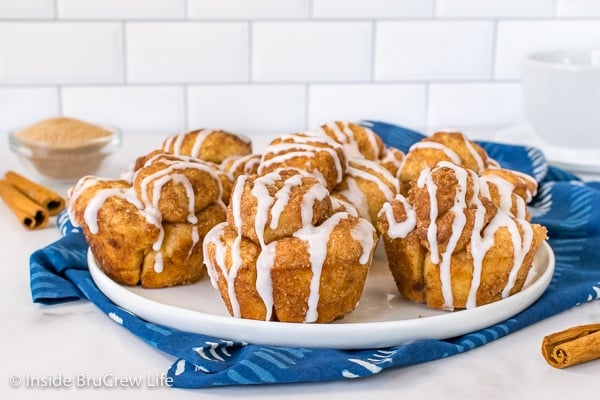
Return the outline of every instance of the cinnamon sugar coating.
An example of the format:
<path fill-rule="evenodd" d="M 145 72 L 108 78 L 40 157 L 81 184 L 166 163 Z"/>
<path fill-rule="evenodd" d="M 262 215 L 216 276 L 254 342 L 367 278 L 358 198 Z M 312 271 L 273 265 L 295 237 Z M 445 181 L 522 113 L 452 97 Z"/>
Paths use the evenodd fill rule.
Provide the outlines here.
<path fill-rule="evenodd" d="M 390 269 L 401 294 L 412 300 L 426 303 L 429 307 L 450 310 L 457 308 L 470 308 L 502 299 L 521 290 L 531 267 L 536 250 L 546 238 L 546 229 L 538 224 L 533 224 L 523 217 L 519 218 L 502 209 L 479 191 L 483 184 L 480 178 L 474 171 L 443 160 L 431 169 L 424 169 L 407 197 L 400 195 L 382 208 L 378 222 L 383 238 Z"/>
<path fill-rule="evenodd" d="M 234 156 L 244 156 L 252 153 L 252 145 L 250 139 L 242 135 L 229 132 L 223 130 L 197 129 L 191 131 L 169 136 L 163 142 L 161 149 L 166 152 L 178 155 L 185 155 L 211 162 L 219 164 L 229 157 Z"/>
<path fill-rule="evenodd" d="M 130 180 L 116 180 L 87 177 L 81 179 L 69 192 L 69 210 L 72 222 L 81 227 L 100 268 L 111 278 L 120 283 L 151 288 L 166 287 L 191 283 L 200 279 L 205 273 L 202 250 L 202 239 L 211 227 L 225 220 L 225 206 L 222 200 L 222 188 L 220 178 L 213 165 L 197 159 L 157 151 L 139 159 L 132 171 Z"/>
<path fill-rule="evenodd" d="M 363 290 L 377 240 L 373 226 L 365 220 L 343 212 L 333 212 L 328 192 L 321 182 L 305 173 L 288 169 L 257 176 L 241 176 L 236 182 L 228 209 L 227 222 L 217 225 L 209 232 L 204 243 L 205 262 L 214 287 L 218 288 L 230 314 L 235 317 L 290 322 L 329 322 L 341 317 L 355 308 Z"/>

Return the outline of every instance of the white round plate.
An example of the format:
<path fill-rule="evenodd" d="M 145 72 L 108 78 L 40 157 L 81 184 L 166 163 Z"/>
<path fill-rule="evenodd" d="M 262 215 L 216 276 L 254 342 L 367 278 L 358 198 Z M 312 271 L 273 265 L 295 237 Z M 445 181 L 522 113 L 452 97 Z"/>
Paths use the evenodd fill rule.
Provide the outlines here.
<path fill-rule="evenodd" d="M 399 345 L 420 339 L 446 339 L 488 327 L 505 320 L 525 309 L 540 297 L 551 281 L 555 265 L 553 252 L 547 243 L 543 243 L 537 251 L 532 269 L 523 290 L 517 294 L 496 302 L 471 309 L 451 312 L 430 309 L 423 305 L 403 299 L 398 293 L 391 275 L 388 270 L 386 258 L 381 246 L 376 250 L 374 262 L 358 307 L 342 319 L 331 324 L 311 324 L 258 321 L 229 317 L 219 293 L 206 278 L 192 285 L 161 289 L 147 289 L 120 285 L 109 278 L 100 270 L 91 252 L 88 252 L 88 262 L 91 275 L 98 288 L 115 303 L 145 320 L 189 332 L 207 335 L 223 339 L 266 345 L 343 349 L 358 349 L 379 348 Z"/>

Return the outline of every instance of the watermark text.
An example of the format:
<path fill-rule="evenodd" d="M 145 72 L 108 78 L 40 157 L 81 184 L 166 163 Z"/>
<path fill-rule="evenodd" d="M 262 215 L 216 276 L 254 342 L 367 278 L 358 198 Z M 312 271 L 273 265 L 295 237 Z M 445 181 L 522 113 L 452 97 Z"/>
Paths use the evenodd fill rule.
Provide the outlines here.
<path fill-rule="evenodd" d="M 91 376 L 84 374 L 67 375 L 63 374 L 33 375 L 27 374 L 10 376 L 8 380 L 9 385 L 14 388 L 37 389 L 139 389 L 147 388 L 149 389 L 171 387 L 173 384 L 173 378 L 165 375 L 167 374 L 148 374 L 144 376 L 123 376 L 109 373 L 99 376 Z"/>

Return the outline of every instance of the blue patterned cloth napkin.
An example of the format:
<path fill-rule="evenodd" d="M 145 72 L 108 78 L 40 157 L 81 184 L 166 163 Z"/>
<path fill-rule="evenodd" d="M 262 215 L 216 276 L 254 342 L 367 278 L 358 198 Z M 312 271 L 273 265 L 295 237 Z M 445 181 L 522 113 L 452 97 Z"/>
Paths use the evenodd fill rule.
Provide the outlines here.
<path fill-rule="evenodd" d="M 546 225 L 556 258 L 555 272 L 550 286 L 538 301 L 520 313 L 505 321 L 482 330 L 446 340 L 420 340 L 397 347 L 356 351 L 266 346 L 237 342 L 181 331 L 147 322 L 113 303 L 96 287 L 89 273 L 86 260 L 87 244 L 81 232 L 72 226 L 64 213 L 58 218 L 63 238 L 33 253 L 30 259 L 31 291 L 34 303 L 53 304 L 84 298 L 92 302 L 112 320 L 139 337 L 153 347 L 177 358 L 167 372 L 175 387 L 193 388 L 226 385 L 329 381 L 367 377 L 386 369 L 406 366 L 451 356 L 471 350 L 582 303 L 600 298 L 600 206 L 600 182 L 583 182 L 569 172 L 549 166 L 538 149 L 494 143 L 481 143 L 488 153 L 505 167 L 531 174 L 540 182 L 539 192 L 530 207 L 534 221 Z M 381 122 L 365 121 L 388 144 L 406 152 L 411 144 L 424 137 L 419 133 Z"/>

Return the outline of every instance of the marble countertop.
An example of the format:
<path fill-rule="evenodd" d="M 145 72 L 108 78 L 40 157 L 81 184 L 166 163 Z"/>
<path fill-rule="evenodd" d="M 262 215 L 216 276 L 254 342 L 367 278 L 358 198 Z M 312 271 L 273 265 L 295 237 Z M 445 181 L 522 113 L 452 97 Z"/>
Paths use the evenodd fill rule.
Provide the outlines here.
<path fill-rule="evenodd" d="M 171 389 L 161 383 L 161 377 L 174 361 L 172 357 L 156 350 L 110 320 L 92 304 L 84 301 L 51 306 L 44 306 L 32 303 L 29 288 L 29 255 L 35 250 L 60 238 L 54 220 L 46 230 L 28 231 L 23 228 L 4 203 L 0 201 L 0 248 L 4 257 L 2 268 L 4 286 L 0 294 L 0 318 L 4 321 L 0 336 L 2 360 L 0 367 L 0 398 L 29 399 L 33 398 L 58 399 L 130 398 L 161 399 L 200 398 L 290 399 L 439 398 L 447 399 L 496 398 L 524 399 L 531 397 L 549 399 L 563 399 L 576 393 L 583 398 L 597 396 L 600 361 L 587 363 L 564 370 L 555 369 L 546 364 L 540 353 L 541 340 L 545 335 L 576 325 L 600 322 L 600 302 L 594 302 L 581 305 L 477 349 L 445 359 L 418 365 L 385 371 L 369 378 L 328 383 L 215 388 L 196 390 Z M 126 134 L 123 148 L 115 157 L 106 176 L 117 176 L 137 156 L 157 147 L 164 137 L 159 135 Z M 106 377 L 142 380 L 139 387 L 98 388 L 91 385 L 39 388 L 27 383 L 40 378 L 59 380 L 76 379 L 100 380 Z M 12 170 L 28 175 L 5 143 L 0 146 L 0 174 Z M 262 137 L 255 140 L 255 148 L 260 148 Z M 54 188 L 65 194 L 68 186 Z"/>

